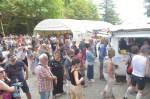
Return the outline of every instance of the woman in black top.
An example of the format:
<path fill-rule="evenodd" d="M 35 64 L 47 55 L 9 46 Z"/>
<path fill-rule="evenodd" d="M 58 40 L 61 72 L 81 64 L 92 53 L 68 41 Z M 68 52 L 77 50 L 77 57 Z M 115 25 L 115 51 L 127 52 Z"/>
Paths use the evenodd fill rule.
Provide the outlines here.
<path fill-rule="evenodd" d="M 69 76 L 71 81 L 70 88 L 70 99 L 84 99 L 83 90 L 83 86 L 81 85 L 84 85 L 84 79 L 79 71 L 80 69 L 81 62 L 79 58 L 73 58 L 72 62 L 72 66 L 69 70 L 68 73 L 69 71 Z"/>
<path fill-rule="evenodd" d="M 55 95 L 61 93 L 65 94 L 66 93 L 63 89 L 63 77 L 65 74 L 64 69 L 65 71 L 65 68 L 63 64 L 63 62 L 60 57 L 60 52 L 58 51 L 57 50 L 54 54 L 54 58 L 51 62 L 50 64 L 50 68 L 54 76 L 55 75 L 57 78 L 57 85 L 54 85 L 53 95 L 53 99 L 57 98 L 56 97 Z"/>

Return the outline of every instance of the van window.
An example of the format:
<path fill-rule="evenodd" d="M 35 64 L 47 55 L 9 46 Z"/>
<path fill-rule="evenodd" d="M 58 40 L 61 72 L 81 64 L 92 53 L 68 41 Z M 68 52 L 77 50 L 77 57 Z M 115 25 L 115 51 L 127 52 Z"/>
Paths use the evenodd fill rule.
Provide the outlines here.
<path fill-rule="evenodd" d="M 119 38 L 119 53 L 122 54 L 133 53 L 134 55 L 134 50 L 133 49 L 131 50 L 132 45 L 133 46 L 136 46 L 140 49 L 142 45 L 150 45 L 150 38 Z"/>

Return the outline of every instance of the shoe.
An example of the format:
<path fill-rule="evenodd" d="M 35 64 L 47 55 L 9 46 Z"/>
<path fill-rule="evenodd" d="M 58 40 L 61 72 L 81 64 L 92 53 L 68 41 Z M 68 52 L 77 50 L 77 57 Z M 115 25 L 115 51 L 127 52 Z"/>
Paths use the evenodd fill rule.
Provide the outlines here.
<path fill-rule="evenodd" d="M 123 97 L 123 99 L 128 99 L 125 97 Z"/>
<path fill-rule="evenodd" d="M 104 77 L 100 77 L 100 80 L 105 80 L 105 78 Z"/>
<path fill-rule="evenodd" d="M 136 94 L 139 92 L 137 91 L 133 92 Z"/>
<path fill-rule="evenodd" d="M 89 80 L 92 82 L 95 82 L 94 79 Z"/>

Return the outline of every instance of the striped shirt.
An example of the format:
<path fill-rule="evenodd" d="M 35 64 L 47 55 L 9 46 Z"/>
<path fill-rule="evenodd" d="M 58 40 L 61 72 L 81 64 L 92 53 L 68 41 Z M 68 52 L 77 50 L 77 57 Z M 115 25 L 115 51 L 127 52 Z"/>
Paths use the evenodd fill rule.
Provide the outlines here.
<path fill-rule="evenodd" d="M 39 92 L 48 91 L 52 91 L 53 89 L 53 80 L 48 79 L 48 81 L 45 77 L 52 74 L 48 66 L 43 66 L 39 64 L 38 65 L 36 68 L 37 77 L 38 83 L 37 82 L 38 90 Z"/>

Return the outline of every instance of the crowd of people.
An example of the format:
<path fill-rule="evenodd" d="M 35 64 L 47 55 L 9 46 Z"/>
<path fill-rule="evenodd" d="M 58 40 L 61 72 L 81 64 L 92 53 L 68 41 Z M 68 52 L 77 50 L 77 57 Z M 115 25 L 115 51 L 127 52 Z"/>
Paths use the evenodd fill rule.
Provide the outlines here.
<path fill-rule="evenodd" d="M 10 87 L 8 83 L 4 82 L 6 78 L 10 80 L 16 77 L 18 81 L 23 83 L 23 86 L 21 88 L 26 95 L 27 99 L 32 99 L 29 87 L 26 81 L 29 76 L 37 76 L 37 88 L 41 99 L 49 99 L 52 92 L 53 99 L 57 99 L 56 94 L 67 94 L 63 87 L 64 83 L 69 87 L 70 91 L 70 95 L 69 93 L 71 99 L 84 99 L 83 87 L 87 87 L 85 76 L 87 76 L 89 82 L 94 83 L 94 63 L 97 56 L 100 62 L 99 73 L 100 73 L 99 77 L 101 80 L 104 79 L 106 80 L 107 84 L 103 91 L 101 93 L 106 99 L 110 99 L 111 95 L 110 94 L 115 81 L 115 70 L 118 66 L 113 62 L 113 58 L 115 55 L 115 50 L 111 48 L 110 49 L 106 49 L 108 42 L 107 40 L 102 40 L 100 45 L 98 49 L 98 54 L 96 48 L 97 40 L 91 37 L 87 43 L 84 38 L 80 41 L 79 45 L 77 45 L 75 40 L 72 39 L 72 35 L 68 34 L 58 36 L 56 35 L 45 36 L 44 39 L 38 34 L 33 36 L 25 35 L 15 36 L 11 35 L 7 37 L 1 38 L 0 47 L 0 80 L 0 93 L 0 97 L 2 97 L 5 91 L 13 92 L 17 87 Z M 127 91 L 125 95 L 124 99 L 127 99 L 128 95 L 133 88 L 137 85 L 137 94 L 136 99 L 140 99 L 144 88 L 145 82 L 145 76 L 143 76 L 147 73 L 143 70 L 149 65 L 149 61 L 145 56 L 150 52 L 150 48 L 147 44 L 140 49 L 140 53 L 137 55 L 133 55 L 132 60 L 127 59 L 126 64 L 130 61 L 132 61 L 133 71 L 132 76 L 127 74 L 128 87 Z M 130 50 L 136 54 L 139 52 L 139 49 L 133 45 Z M 85 71 L 87 68 L 87 75 L 85 75 Z M 87 67 L 86 69 L 85 63 L 87 63 Z M 20 95 L 18 99 L 21 99 Z M 142 65 L 144 67 L 139 67 Z M 139 62 L 141 63 L 135 63 Z"/>

